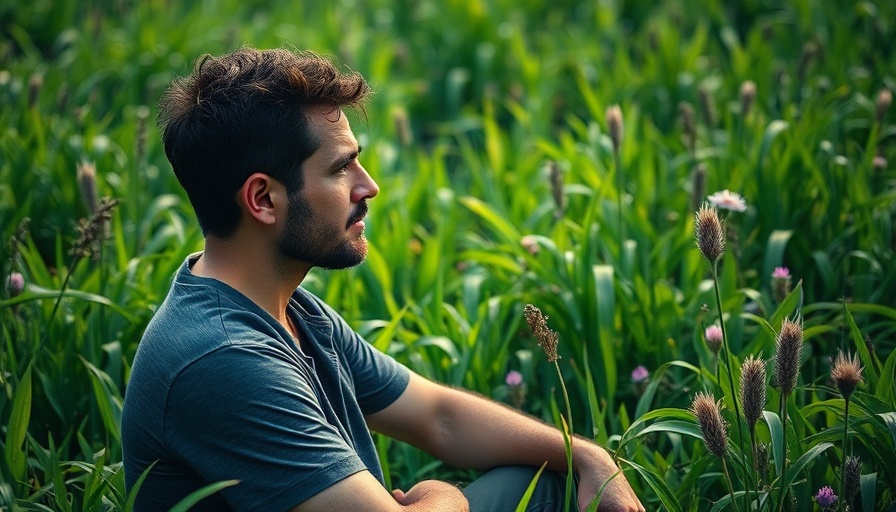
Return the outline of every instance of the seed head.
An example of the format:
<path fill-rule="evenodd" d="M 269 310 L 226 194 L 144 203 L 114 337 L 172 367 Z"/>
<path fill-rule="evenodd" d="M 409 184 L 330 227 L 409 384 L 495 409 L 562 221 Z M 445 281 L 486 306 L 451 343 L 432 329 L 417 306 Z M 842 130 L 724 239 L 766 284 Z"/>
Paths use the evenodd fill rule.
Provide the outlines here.
<path fill-rule="evenodd" d="M 678 107 L 679 111 L 679 119 L 682 130 L 682 136 L 686 147 L 691 154 L 695 154 L 696 144 L 696 130 L 695 115 L 693 106 L 686 102 L 681 102 Z"/>
<path fill-rule="evenodd" d="M 548 317 L 543 315 L 540 309 L 528 303 L 524 308 L 524 316 L 530 329 L 536 338 L 538 344 L 544 351 L 549 362 L 554 362 L 558 360 L 559 356 L 557 352 L 558 341 L 558 334 L 549 328 L 546 322 Z"/>
<path fill-rule="evenodd" d="M 742 83 L 740 89 L 741 115 L 745 118 L 747 117 L 751 109 L 756 96 L 757 90 L 755 82 L 748 80 Z"/>
<path fill-rule="evenodd" d="M 44 80 L 43 75 L 36 73 L 29 78 L 28 87 L 28 103 L 29 107 L 34 107 L 38 100 L 42 87 L 43 89 Z"/>
<path fill-rule="evenodd" d="M 690 411 L 696 416 L 702 432 L 705 444 L 711 453 L 720 458 L 724 458 L 727 447 L 727 424 L 722 418 L 720 410 L 721 406 L 721 400 L 716 402 L 713 396 L 706 393 L 698 392 L 694 399 Z"/>
<path fill-rule="evenodd" d="M 740 388 L 740 395 L 744 416 L 751 431 L 759 419 L 765 407 L 766 399 L 766 365 L 764 360 L 760 358 L 756 358 L 751 355 L 743 362 L 741 370 Z"/>
<path fill-rule="evenodd" d="M 892 92 L 887 89 L 883 89 L 878 92 L 876 99 L 876 120 L 879 125 L 881 123 L 887 111 L 891 105 L 893 100 Z"/>
<path fill-rule="evenodd" d="M 858 494 L 860 490 L 861 468 L 861 459 L 857 456 L 848 456 L 844 463 L 842 477 L 844 481 L 844 490 L 847 500 L 851 500 L 854 496 Z"/>
<path fill-rule="evenodd" d="M 73 245 L 70 251 L 72 255 L 78 258 L 85 257 L 92 254 L 95 260 L 99 258 L 99 250 L 101 242 L 106 238 L 108 224 L 112 216 L 112 212 L 117 205 L 119 201 L 115 199 L 103 198 L 100 202 L 95 213 L 88 219 L 82 220 L 77 229 L 79 236 Z"/>
<path fill-rule="evenodd" d="M 98 196 L 96 178 L 96 167 L 92 162 L 82 161 L 76 165 L 77 180 L 83 201 L 87 207 L 88 211 L 91 215 L 97 212 L 99 200 Z"/>
<path fill-rule="evenodd" d="M 718 325 L 711 325 L 705 329 L 704 334 L 705 339 L 708 346 L 713 353 L 717 355 L 721 349 L 723 342 L 723 331 Z"/>
<path fill-rule="evenodd" d="M 723 256 L 725 248 L 725 233 L 717 211 L 714 207 L 703 205 L 698 211 L 695 216 L 695 232 L 696 242 L 701 254 L 711 262 L 715 262 Z"/>
<path fill-rule="evenodd" d="M 555 213 L 555 217 L 559 219 L 563 216 L 565 209 L 565 196 L 563 188 L 563 172 L 559 165 L 552 160 L 549 165 L 549 179 L 552 195 L 556 208 Z"/>
<path fill-rule="evenodd" d="M 776 339 L 776 352 L 774 372 L 776 381 L 783 395 L 787 396 L 795 389 L 799 371 L 800 360 L 803 344 L 803 331 L 801 322 L 795 322 L 785 318 L 782 323 L 780 331 Z"/>
<path fill-rule="evenodd" d="M 701 162 L 696 165 L 693 172 L 692 183 L 691 200 L 692 208 L 696 210 L 701 206 L 705 193 L 705 186 L 707 173 L 707 169 L 705 164 Z"/>
<path fill-rule="evenodd" d="M 831 371 L 831 376 L 844 399 L 848 400 L 858 384 L 863 378 L 862 374 L 863 370 L 856 356 L 852 356 L 839 352 Z"/>
<path fill-rule="evenodd" d="M 608 131 L 613 145 L 614 153 L 618 154 L 621 143 L 623 128 L 623 118 L 621 108 L 617 105 L 611 105 L 606 112 L 606 120 L 608 127 Z"/>

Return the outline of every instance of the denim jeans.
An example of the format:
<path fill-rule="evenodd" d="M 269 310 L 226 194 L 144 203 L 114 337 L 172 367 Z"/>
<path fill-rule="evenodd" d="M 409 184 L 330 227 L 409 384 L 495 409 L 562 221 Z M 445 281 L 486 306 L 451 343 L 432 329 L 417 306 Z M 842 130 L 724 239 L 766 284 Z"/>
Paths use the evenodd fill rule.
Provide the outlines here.
<path fill-rule="evenodd" d="M 463 491 L 470 504 L 470 512 L 514 512 L 527 488 L 537 472 L 539 468 L 524 466 L 502 466 L 489 471 L 468 485 Z M 545 469 L 540 476 L 536 487 L 526 509 L 527 512 L 557 512 L 562 511 L 564 503 L 566 480 L 565 476 Z M 571 509 L 576 510 L 576 497 L 574 493 L 571 500 Z"/>

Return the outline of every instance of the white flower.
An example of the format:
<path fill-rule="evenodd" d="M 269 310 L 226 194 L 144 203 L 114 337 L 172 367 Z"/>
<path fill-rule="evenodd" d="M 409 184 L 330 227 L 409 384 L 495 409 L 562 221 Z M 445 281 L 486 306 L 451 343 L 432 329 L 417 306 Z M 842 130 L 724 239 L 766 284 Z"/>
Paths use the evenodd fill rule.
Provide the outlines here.
<path fill-rule="evenodd" d="M 707 198 L 710 204 L 717 208 L 722 209 L 739 212 L 742 212 L 746 210 L 747 206 L 745 201 L 741 195 L 725 189 L 724 191 L 714 193 Z"/>

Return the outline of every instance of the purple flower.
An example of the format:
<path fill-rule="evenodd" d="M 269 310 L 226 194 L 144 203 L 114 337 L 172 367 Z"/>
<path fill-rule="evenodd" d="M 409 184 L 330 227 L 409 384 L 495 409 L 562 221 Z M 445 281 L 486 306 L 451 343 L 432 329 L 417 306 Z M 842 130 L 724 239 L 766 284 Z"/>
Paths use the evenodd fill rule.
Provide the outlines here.
<path fill-rule="evenodd" d="M 776 267 L 772 274 L 772 279 L 790 279 L 790 274 L 789 269 L 786 267 Z"/>
<path fill-rule="evenodd" d="M 641 383 L 647 380 L 650 374 L 646 367 L 642 365 L 638 365 L 631 373 L 631 379 L 633 383 Z"/>
<path fill-rule="evenodd" d="M 523 377 L 521 373 L 512 369 L 505 377 L 505 383 L 509 386 L 515 387 L 516 386 L 520 386 L 523 382 Z"/>
<path fill-rule="evenodd" d="M 24 278 L 22 274 L 17 272 L 12 272 L 7 279 L 7 287 L 10 297 L 14 297 L 20 295 L 24 291 L 25 283 Z"/>
<path fill-rule="evenodd" d="M 717 192 L 707 197 L 707 199 L 711 205 L 719 209 L 741 212 L 746 210 L 747 206 L 745 201 L 741 195 L 730 191 L 726 189 L 720 192 Z"/>
<path fill-rule="evenodd" d="M 825 486 L 820 488 L 814 498 L 818 505 L 824 509 L 831 507 L 837 502 L 838 498 L 830 486 Z"/>

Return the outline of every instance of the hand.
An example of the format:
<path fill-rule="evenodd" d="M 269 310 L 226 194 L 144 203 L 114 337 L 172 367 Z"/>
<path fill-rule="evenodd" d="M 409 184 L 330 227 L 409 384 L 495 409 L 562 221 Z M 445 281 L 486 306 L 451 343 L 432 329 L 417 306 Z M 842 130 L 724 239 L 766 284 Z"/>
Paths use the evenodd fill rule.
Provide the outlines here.
<path fill-rule="evenodd" d="M 429 510 L 469 512 L 469 505 L 466 498 L 458 488 L 445 482 L 434 480 L 424 480 L 415 485 L 407 492 L 397 489 L 392 491 L 393 498 L 402 506 L 409 507 L 416 505 L 421 506 L 421 510 Z"/>
<path fill-rule="evenodd" d="M 581 512 L 587 511 L 590 504 L 596 497 L 601 488 L 608 479 L 613 478 L 603 489 L 599 506 L 597 510 L 603 512 L 645 512 L 645 509 L 637 497 L 618 466 L 604 449 L 599 446 L 588 441 L 584 441 L 574 446 L 573 453 L 575 454 L 576 470 L 579 477 L 578 494 L 578 507 Z"/>

